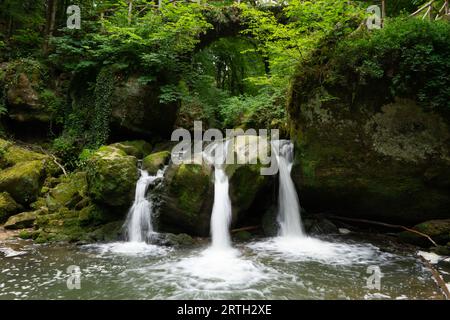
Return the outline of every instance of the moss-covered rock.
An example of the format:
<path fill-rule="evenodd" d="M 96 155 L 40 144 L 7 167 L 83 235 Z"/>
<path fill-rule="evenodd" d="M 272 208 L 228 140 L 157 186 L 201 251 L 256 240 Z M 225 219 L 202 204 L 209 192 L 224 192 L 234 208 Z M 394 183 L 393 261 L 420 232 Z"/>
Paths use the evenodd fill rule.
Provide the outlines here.
<path fill-rule="evenodd" d="M 149 143 L 143 140 L 136 140 L 132 141 L 125 141 L 112 144 L 111 146 L 119 149 L 123 151 L 128 155 L 133 156 L 139 159 L 141 159 L 151 153 L 152 147 Z"/>
<path fill-rule="evenodd" d="M 54 187 L 55 188 L 50 189 L 45 198 L 45 205 L 51 210 L 56 210 L 62 207 L 67 207 L 72 208 L 76 206 L 86 196 L 87 190 L 87 181 L 85 172 L 76 172 L 67 177 L 62 178 L 61 182 Z"/>
<path fill-rule="evenodd" d="M 445 219 L 443 220 L 432 220 L 428 221 L 415 225 L 412 229 L 416 230 L 422 233 L 431 237 L 435 242 L 439 244 L 444 245 L 450 241 L 450 219 Z M 403 241 L 409 243 L 422 246 L 429 247 L 433 244 L 425 237 L 413 232 L 405 231 L 399 234 L 399 238 Z"/>
<path fill-rule="evenodd" d="M 154 153 L 147 156 L 143 159 L 142 165 L 142 169 L 148 171 L 150 175 L 155 175 L 159 169 L 162 169 L 169 161 L 171 154 L 169 151 L 162 151 L 160 152 Z"/>
<path fill-rule="evenodd" d="M 10 217 L 4 225 L 5 230 L 6 229 L 21 229 L 28 228 L 32 227 L 35 221 L 38 214 L 38 212 L 24 212 Z"/>
<path fill-rule="evenodd" d="M 117 148 L 110 146 L 106 146 L 100 148 L 88 161 L 87 179 L 88 183 L 88 192 L 94 201 L 98 203 L 113 207 L 127 207 L 131 205 L 134 195 L 135 184 L 138 178 L 137 164 L 137 160 L 134 156 L 129 156 L 123 151 Z"/>
<path fill-rule="evenodd" d="M 0 191 L 6 191 L 18 202 L 22 204 L 28 204 L 36 199 L 41 189 L 41 187 L 44 181 L 45 173 L 45 161 L 41 160 L 33 160 L 35 161 L 21 162 L 0 172 Z"/>
<path fill-rule="evenodd" d="M 8 117 L 16 124 L 26 124 L 30 132 L 39 124 L 48 124 L 54 116 L 56 106 L 61 100 L 56 93 L 49 89 L 46 69 L 44 65 L 35 60 L 27 59 L 17 59 L 6 63 L 2 71 L 4 76 L 0 80 L 0 85 L 4 85 L 6 107 L 8 108 Z M 15 132 L 21 134 L 20 129 Z"/>
<path fill-rule="evenodd" d="M 159 231 L 175 232 L 176 233 L 185 232 L 191 234 L 205 236 L 209 235 L 209 223 L 213 200 L 214 188 L 211 178 L 211 169 L 209 166 L 197 164 L 183 164 L 179 165 L 171 165 L 168 169 L 165 176 L 164 187 L 161 193 L 161 202 L 159 212 Z"/>
<path fill-rule="evenodd" d="M 261 169 L 270 165 L 263 165 L 258 148 L 262 150 L 269 147 L 267 140 L 262 137 L 248 135 L 243 138 L 243 136 L 234 139 L 233 149 L 235 164 L 225 164 L 225 171 L 229 179 L 229 194 L 233 209 L 233 214 L 232 225 L 245 225 L 260 224 L 263 215 L 271 205 L 277 201 L 275 189 L 276 182 L 278 178 L 277 175 L 262 175 Z"/>
<path fill-rule="evenodd" d="M 203 164 L 193 163 L 184 163 L 180 165 L 170 164 L 165 176 L 164 185 L 161 196 L 162 201 L 159 212 L 160 231 L 175 232 L 184 232 L 194 235 L 205 236 L 209 234 L 210 219 L 214 200 L 214 167 L 203 160 Z M 261 142 L 263 146 L 267 146 L 267 141 L 261 141 L 257 136 L 248 136 L 246 141 L 240 138 L 233 144 L 229 144 L 235 157 L 237 164 L 228 164 L 224 165 L 225 172 L 229 178 L 229 193 L 232 206 L 232 226 L 246 226 L 260 223 L 263 215 L 272 202 L 276 200 L 275 186 L 276 176 L 261 175 L 262 165 L 258 153 L 248 152 L 256 149 L 257 142 Z M 200 156 L 193 156 L 197 160 L 201 160 Z"/>
<path fill-rule="evenodd" d="M 365 51 L 374 44 L 367 35 L 362 35 L 344 54 L 339 50 L 334 50 L 334 44 L 325 43 L 309 62 L 299 67 L 298 74 L 293 82 L 288 108 L 292 138 L 296 147 L 296 161 L 292 174 L 301 196 L 303 206 L 310 212 L 332 212 L 336 214 L 410 225 L 422 221 L 449 217 L 450 197 L 450 143 L 450 119 L 445 111 L 448 98 L 439 106 L 431 107 L 419 92 L 429 91 L 429 85 L 439 83 L 439 96 L 449 95 L 440 81 L 441 73 L 421 73 L 421 76 L 404 74 L 418 72 L 416 68 L 408 68 L 416 59 L 407 59 L 402 50 L 414 50 L 406 42 L 402 48 L 380 45 L 375 54 L 369 54 Z M 437 35 L 433 39 L 427 37 L 428 47 L 438 55 L 449 55 L 438 42 L 447 40 Z M 404 22 L 414 25 L 412 30 L 435 27 L 424 22 Z M 390 38 L 398 33 L 383 31 L 383 37 Z M 422 32 L 405 32 L 405 36 L 415 37 Z M 448 59 L 444 59 L 440 62 L 442 69 Z"/>
<path fill-rule="evenodd" d="M 13 198 L 7 192 L 4 192 L 0 193 L 0 223 L 3 223 L 11 216 L 23 209 L 21 205 L 17 204 Z"/>
<path fill-rule="evenodd" d="M 24 162 L 36 160 L 44 160 L 50 163 L 50 159 L 47 155 L 33 151 L 27 148 L 16 145 L 13 142 L 2 139 L 0 139 L 0 168 L 2 169 L 13 166 L 19 163 Z"/>

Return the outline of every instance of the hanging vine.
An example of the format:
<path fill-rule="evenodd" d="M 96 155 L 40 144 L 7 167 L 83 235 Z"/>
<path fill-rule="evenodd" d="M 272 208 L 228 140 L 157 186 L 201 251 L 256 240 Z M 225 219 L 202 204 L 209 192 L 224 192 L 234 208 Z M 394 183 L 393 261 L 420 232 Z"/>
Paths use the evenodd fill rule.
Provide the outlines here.
<path fill-rule="evenodd" d="M 92 138 L 91 145 L 94 147 L 98 147 L 107 142 L 109 135 L 109 125 L 111 113 L 111 101 L 114 89 L 115 82 L 113 73 L 107 68 L 103 68 L 97 76 L 94 94 L 95 101 L 94 110 L 94 117 L 91 126 Z"/>

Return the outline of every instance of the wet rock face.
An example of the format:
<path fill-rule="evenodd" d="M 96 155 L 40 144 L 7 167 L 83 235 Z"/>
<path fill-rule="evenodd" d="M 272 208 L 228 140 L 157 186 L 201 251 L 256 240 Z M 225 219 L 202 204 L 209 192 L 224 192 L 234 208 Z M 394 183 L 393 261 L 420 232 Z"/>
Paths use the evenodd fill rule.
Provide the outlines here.
<path fill-rule="evenodd" d="M 450 202 L 449 184 L 450 168 L 450 133 L 447 119 L 440 114 L 426 111 L 411 100 L 400 99 L 378 106 L 371 105 L 372 101 L 352 106 L 344 99 L 337 99 L 330 102 L 321 101 L 323 93 L 303 102 L 291 102 L 291 109 L 296 108 L 292 134 L 296 143 L 296 163 L 293 170 L 293 176 L 299 190 L 303 205 L 309 212 L 329 212 L 356 217 L 398 222 L 409 224 L 429 219 L 448 217 Z"/>

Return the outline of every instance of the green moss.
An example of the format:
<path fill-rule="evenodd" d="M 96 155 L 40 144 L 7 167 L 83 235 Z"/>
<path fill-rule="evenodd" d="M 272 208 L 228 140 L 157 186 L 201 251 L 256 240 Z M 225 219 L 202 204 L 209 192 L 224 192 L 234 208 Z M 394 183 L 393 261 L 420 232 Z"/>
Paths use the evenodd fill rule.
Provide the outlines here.
<path fill-rule="evenodd" d="M 46 155 L 32 151 L 13 145 L 8 148 L 6 154 L 5 152 L 4 159 L 11 165 L 13 165 L 21 162 L 37 160 L 42 160 L 48 158 Z"/>
<path fill-rule="evenodd" d="M 35 200 L 41 189 L 43 182 L 43 177 L 45 173 L 45 169 L 44 162 L 40 160 L 34 160 L 36 161 L 22 162 L 17 164 L 0 172 L 0 191 L 6 191 L 18 202 L 22 204 L 26 204 Z"/>
<path fill-rule="evenodd" d="M 152 147 L 149 143 L 143 140 L 136 140 L 132 141 L 125 141 L 116 143 L 111 145 L 111 146 L 119 149 L 123 151 L 128 155 L 130 155 L 140 159 L 150 154 Z"/>
<path fill-rule="evenodd" d="M 35 239 L 39 236 L 40 232 L 36 230 L 21 230 L 18 235 L 19 238 L 24 239 Z"/>
<path fill-rule="evenodd" d="M 156 174 L 158 170 L 163 168 L 163 166 L 167 164 L 170 158 L 171 154 L 169 151 L 164 151 L 155 153 L 149 155 L 143 159 L 142 168 L 143 169 L 148 171 L 150 175 L 154 175 Z"/>
<path fill-rule="evenodd" d="M 258 192 L 268 183 L 268 177 L 260 174 L 261 165 L 230 165 L 226 168 L 232 167 L 234 169 L 228 171 L 232 171 L 232 175 L 230 179 L 230 191 L 232 203 L 240 208 L 240 210 L 245 210 L 249 208 L 254 201 Z"/>
<path fill-rule="evenodd" d="M 171 193 L 175 195 L 178 200 L 179 207 L 187 216 L 195 217 L 200 211 L 203 202 L 203 198 L 209 189 L 210 179 L 209 172 L 202 165 L 194 164 L 183 164 L 178 167 L 171 185 Z"/>
<path fill-rule="evenodd" d="M 76 172 L 67 177 L 63 178 L 61 182 L 49 192 L 46 198 L 46 202 L 47 206 L 51 209 L 56 209 L 65 206 L 73 206 L 85 196 L 87 192 L 87 181 L 85 172 Z"/>
<path fill-rule="evenodd" d="M 116 148 L 108 146 L 104 146 L 99 149 L 88 162 L 87 180 L 88 182 L 88 194 L 96 201 L 111 206 L 121 207 L 126 207 L 131 204 L 134 192 L 135 184 L 138 178 L 137 165 L 137 159 L 132 156 L 127 156 L 125 152 Z"/>

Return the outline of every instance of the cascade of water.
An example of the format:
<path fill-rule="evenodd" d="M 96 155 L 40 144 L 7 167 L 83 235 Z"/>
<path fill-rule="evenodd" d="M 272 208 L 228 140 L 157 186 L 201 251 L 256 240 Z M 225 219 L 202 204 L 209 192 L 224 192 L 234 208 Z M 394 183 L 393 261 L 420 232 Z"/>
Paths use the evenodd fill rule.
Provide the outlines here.
<path fill-rule="evenodd" d="M 130 242 L 145 242 L 153 232 L 152 220 L 153 208 L 152 202 L 147 199 L 146 195 L 149 185 L 157 179 L 162 178 L 164 174 L 164 170 L 159 170 L 155 176 L 150 176 L 146 170 L 140 170 L 140 177 L 136 184 L 135 199 L 133 204 L 128 213 L 128 215 L 124 225 L 126 232 L 126 239 Z"/>
<path fill-rule="evenodd" d="M 278 212 L 278 222 L 280 226 L 279 235 L 283 237 L 304 237 L 304 233 L 301 221 L 300 214 L 301 210 L 297 193 L 291 176 L 291 172 L 293 163 L 294 147 L 292 143 L 288 140 L 277 140 L 272 142 L 273 149 L 275 152 L 279 170 L 279 189 Z"/>
<path fill-rule="evenodd" d="M 226 158 L 229 144 L 228 140 L 224 142 L 215 142 L 209 146 L 205 151 L 204 156 L 206 160 L 214 165 L 215 174 L 214 195 L 214 201 L 211 220 L 212 249 L 227 249 L 231 248 L 231 243 L 229 231 L 229 227 L 231 220 L 232 213 L 231 206 L 231 202 L 229 196 L 229 181 L 224 169 L 224 165 Z"/>

